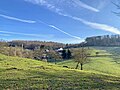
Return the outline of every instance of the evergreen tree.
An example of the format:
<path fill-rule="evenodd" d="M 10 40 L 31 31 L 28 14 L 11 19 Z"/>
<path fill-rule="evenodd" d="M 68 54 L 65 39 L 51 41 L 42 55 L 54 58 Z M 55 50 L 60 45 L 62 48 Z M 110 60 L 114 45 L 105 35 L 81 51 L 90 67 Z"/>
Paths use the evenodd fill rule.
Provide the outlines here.
<path fill-rule="evenodd" d="M 66 59 L 70 59 L 72 55 L 71 56 L 71 52 L 68 48 L 66 55 Z"/>
<path fill-rule="evenodd" d="M 61 55 L 62 57 L 62 59 L 66 59 L 66 50 L 63 50 Z"/>

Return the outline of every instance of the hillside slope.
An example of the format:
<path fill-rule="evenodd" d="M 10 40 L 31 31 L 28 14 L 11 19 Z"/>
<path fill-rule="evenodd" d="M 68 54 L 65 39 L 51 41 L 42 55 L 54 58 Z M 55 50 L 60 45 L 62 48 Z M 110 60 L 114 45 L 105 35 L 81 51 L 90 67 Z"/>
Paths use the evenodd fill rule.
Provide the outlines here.
<path fill-rule="evenodd" d="M 99 89 L 106 90 L 119 90 L 120 86 L 120 77 L 118 76 L 105 74 L 96 72 L 88 71 L 83 71 L 71 69 L 63 68 L 53 64 L 51 64 L 44 62 L 28 59 L 24 59 L 16 57 L 10 57 L 2 55 L 0 55 L 0 90 L 6 89 L 13 90 L 19 89 L 20 90 L 101 90 Z"/>
<path fill-rule="evenodd" d="M 99 72 L 107 74 L 112 74 L 113 75 L 120 76 L 120 64 L 115 61 L 117 60 L 113 58 L 112 54 L 111 54 L 105 50 L 102 50 L 92 49 L 92 53 L 91 51 L 92 56 L 95 56 L 91 58 L 90 57 L 90 62 L 85 64 L 84 67 L 83 65 L 84 70 L 88 71 Z M 70 68 L 75 68 L 75 67 L 77 63 L 75 62 L 73 61 L 75 60 L 66 60 L 68 61 L 59 62 L 58 65 L 62 65 L 72 67 Z M 95 53 L 95 52 L 99 52 L 99 54 L 97 57 Z"/>

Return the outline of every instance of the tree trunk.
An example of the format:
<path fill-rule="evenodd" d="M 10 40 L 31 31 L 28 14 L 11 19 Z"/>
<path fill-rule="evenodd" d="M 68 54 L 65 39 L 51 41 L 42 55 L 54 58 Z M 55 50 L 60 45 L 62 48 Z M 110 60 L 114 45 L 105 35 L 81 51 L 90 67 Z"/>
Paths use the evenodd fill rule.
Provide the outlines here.
<path fill-rule="evenodd" d="M 83 64 L 81 62 L 81 70 L 83 70 Z"/>
<path fill-rule="evenodd" d="M 57 64 L 56 59 L 55 60 L 55 64 Z"/>
<path fill-rule="evenodd" d="M 79 63 L 80 62 L 78 62 L 75 69 L 78 69 Z"/>

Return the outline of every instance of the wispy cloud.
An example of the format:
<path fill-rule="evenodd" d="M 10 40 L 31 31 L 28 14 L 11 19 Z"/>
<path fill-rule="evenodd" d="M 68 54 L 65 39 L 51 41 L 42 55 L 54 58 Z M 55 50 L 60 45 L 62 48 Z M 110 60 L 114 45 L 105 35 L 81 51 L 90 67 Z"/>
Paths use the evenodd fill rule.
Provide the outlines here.
<path fill-rule="evenodd" d="M 88 21 L 85 20 L 77 17 L 69 16 L 71 15 L 66 15 L 66 16 L 78 21 L 82 22 L 82 23 L 91 27 L 92 28 L 106 31 L 111 32 L 116 34 L 120 34 L 120 30 L 119 29 L 112 26 L 111 26 L 104 24 L 97 23 Z"/>
<path fill-rule="evenodd" d="M 108 31 L 108 32 L 115 33 L 115 34 L 120 34 L 120 30 L 119 29 L 112 26 L 106 25 L 107 24 L 95 23 L 95 22 L 92 22 L 85 20 L 81 18 L 76 17 L 66 14 L 60 12 L 58 14 L 65 17 L 68 17 L 74 20 L 79 21 L 81 23 L 82 22 L 84 24 L 88 26 L 95 29 L 98 29 L 98 30 Z M 57 29 L 60 31 L 59 28 L 56 28 Z M 45 24 L 44 22 L 40 22 Z M 54 27 L 55 28 L 55 27 Z"/>
<path fill-rule="evenodd" d="M 111 32 L 116 34 L 120 34 L 120 30 L 119 29 L 112 26 L 111 26 L 104 24 L 95 23 L 86 21 L 83 22 L 83 23 L 95 29 L 97 29 Z"/>
<path fill-rule="evenodd" d="M 95 29 L 102 30 L 110 32 L 117 34 L 120 34 L 120 30 L 119 29 L 112 26 L 111 26 L 104 24 L 92 22 L 85 20 L 81 18 L 72 16 L 67 14 L 61 13 L 57 13 L 60 15 L 65 16 L 63 17 L 68 17 L 74 20 L 79 21 L 88 26 Z"/>
<path fill-rule="evenodd" d="M 0 34 L 0 36 L 12 36 L 9 34 Z"/>
<path fill-rule="evenodd" d="M 39 37 L 46 37 L 46 35 L 33 34 L 29 34 L 17 32 L 4 31 L 0 31 L 1 33 L 5 33 L 11 35 L 17 35 L 26 36 Z"/>
<path fill-rule="evenodd" d="M 0 17 L 2 17 L 6 19 L 13 20 L 26 23 L 36 23 L 36 21 L 30 20 L 26 20 L 14 17 L 1 14 L 0 13 Z"/>
<path fill-rule="evenodd" d="M 64 31 L 61 29 L 53 25 L 50 25 L 44 22 L 39 20 L 39 22 L 46 25 L 47 26 L 52 28 L 65 34 L 73 38 L 81 40 L 81 38 L 77 36 L 76 36 Z"/>
<path fill-rule="evenodd" d="M 58 28 L 53 25 L 50 25 L 45 23 L 41 21 L 38 22 L 40 22 L 47 25 L 48 26 L 55 29 L 56 30 L 57 30 L 69 36 L 77 39 L 81 39 L 81 38 L 68 33 Z M 36 23 L 36 21 L 24 20 L 13 17 L 8 16 L 1 14 L 0 15 L 0 16 L 8 19 L 15 20 L 23 22 L 32 23 Z M 36 34 L 28 34 L 16 32 L 12 32 L 4 31 L 0 31 L 0 32 L 4 33 L 13 34 L 22 35 L 27 36 L 31 36 L 40 37 L 40 35 Z M 6 34 L 4 34 L 4 35 L 5 35 Z"/>
<path fill-rule="evenodd" d="M 95 29 L 102 30 L 110 32 L 117 34 L 120 34 L 120 30 L 119 29 L 109 25 L 99 23 L 93 22 L 88 21 L 81 18 L 76 17 L 69 14 L 67 14 L 61 11 L 63 10 L 59 9 L 58 8 L 58 7 L 54 5 L 49 4 L 47 1 L 48 0 L 24 0 L 27 1 L 40 5 L 44 5 L 48 7 L 47 8 L 53 11 L 62 16 L 71 18 L 71 19 L 79 21 L 88 26 Z M 82 2 L 78 0 L 71 0 L 73 1 L 78 5 L 84 8 L 97 12 L 98 12 L 100 11 L 96 9 L 90 6 L 89 6 Z M 55 28 L 55 29 L 60 31 L 63 32 L 58 28 L 52 27 Z M 67 34 L 70 36 L 72 35 Z M 65 0 L 61 0 L 63 1 Z"/>
<path fill-rule="evenodd" d="M 99 12 L 99 10 L 88 5 L 79 0 L 71 0 L 74 1 L 75 4 L 86 9 L 91 10 L 89 11 Z"/>
<path fill-rule="evenodd" d="M 88 26 L 92 28 L 106 31 L 111 32 L 116 34 L 120 34 L 120 30 L 119 29 L 112 26 L 111 26 L 104 24 L 92 22 L 85 20 L 81 18 L 75 17 L 67 14 L 59 13 L 59 15 L 60 15 L 71 18 L 71 19 L 79 21 Z"/>
<path fill-rule="evenodd" d="M 49 25 L 49 27 L 51 27 L 67 35 L 73 38 L 80 39 L 81 41 L 81 38 L 77 36 L 75 36 L 64 31 L 59 28 L 55 27 L 57 26 Z"/>
<path fill-rule="evenodd" d="M 53 10 L 53 8 L 56 12 L 61 11 L 63 10 L 61 9 L 65 6 L 63 5 L 69 6 L 81 7 L 89 10 L 95 12 L 99 12 L 99 10 L 98 9 L 86 4 L 83 2 L 79 0 L 23 0 L 29 2 L 30 2 L 34 4 L 45 6 L 50 9 Z M 59 6 L 62 5 L 63 6 L 58 8 L 58 6 Z M 69 5 L 68 4 L 69 1 Z M 57 9 L 56 7 L 57 5 Z M 59 5 L 58 4 L 59 2 Z M 59 8 L 60 8 L 60 9 L 59 10 Z"/>
<path fill-rule="evenodd" d="M 54 1 L 50 0 L 23 0 L 27 2 L 28 2 L 42 6 L 44 6 L 51 10 L 52 11 L 59 12 L 63 11 L 61 9 L 57 8 L 56 9 L 55 3 L 59 1 L 57 0 L 52 0 Z M 53 3 L 50 3 L 51 2 Z M 54 5 L 53 6 L 53 4 L 54 4 Z"/>

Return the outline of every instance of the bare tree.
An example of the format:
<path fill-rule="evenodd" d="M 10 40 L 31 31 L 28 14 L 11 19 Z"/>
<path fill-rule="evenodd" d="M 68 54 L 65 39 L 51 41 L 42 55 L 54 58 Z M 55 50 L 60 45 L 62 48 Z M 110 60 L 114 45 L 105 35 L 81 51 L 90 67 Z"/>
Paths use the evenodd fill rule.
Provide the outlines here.
<path fill-rule="evenodd" d="M 112 3 L 117 7 L 118 11 L 113 11 L 113 13 L 114 13 L 118 16 L 120 16 L 120 0 L 117 0 L 117 3 L 113 2 Z"/>
<path fill-rule="evenodd" d="M 50 50 L 49 54 L 48 54 L 51 58 L 55 60 L 55 65 L 57 62 L 57 60 L 61 60 L 62 59 L 61 55 L 57 52 L 53 50 Z"/>
<path fill-rule="evenodd" d="M 74 55 L 73 55 L 75 62 L 77 62 L 76 68 L 74 69 L 78 69 L 80 63 L 81 69 L 82 71 L 83 69 L 83 65 L 89 61 L 89 60 L 88 56 L 91 54 L 89 54 L 87 49 L 84 49 L 83 47 L 79 49 L 74 51 Z"/>

